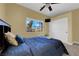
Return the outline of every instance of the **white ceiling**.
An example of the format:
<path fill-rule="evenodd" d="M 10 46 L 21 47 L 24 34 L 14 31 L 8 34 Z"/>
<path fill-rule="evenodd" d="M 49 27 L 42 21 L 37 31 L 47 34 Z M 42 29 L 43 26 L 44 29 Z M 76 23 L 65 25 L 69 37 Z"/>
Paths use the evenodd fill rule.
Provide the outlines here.
<path fill-rule="evenodd" d="M 41 13 L 48 16 L 55 16 L 62 13 L 67 12 L 72 10 L 77 9 L 79 8 L 79 3 L 63 3 L 52 5 L 51 5 L 53 9 L 53 11 L 49 11 L 48 8 L 44 8 L 41 12 L 40 9 L 44 4 L 42 3 L 19 3 L 19 5 L 20 5 L 33 10 L 37 12 Z"/>

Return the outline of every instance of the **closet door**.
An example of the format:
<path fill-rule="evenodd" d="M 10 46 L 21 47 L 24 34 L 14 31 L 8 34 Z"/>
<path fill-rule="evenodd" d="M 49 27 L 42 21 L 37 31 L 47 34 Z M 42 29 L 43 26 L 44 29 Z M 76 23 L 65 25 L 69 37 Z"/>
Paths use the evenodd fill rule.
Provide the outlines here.
<path fill-rule="evenodd" d="M 49 23 L 49 35 L 53 38 L 59 39 L 60 40 L 64 42 L 67 42 L 68 38 L 68 18 L 66 17 L 64 18 L 53 20 Z"/>

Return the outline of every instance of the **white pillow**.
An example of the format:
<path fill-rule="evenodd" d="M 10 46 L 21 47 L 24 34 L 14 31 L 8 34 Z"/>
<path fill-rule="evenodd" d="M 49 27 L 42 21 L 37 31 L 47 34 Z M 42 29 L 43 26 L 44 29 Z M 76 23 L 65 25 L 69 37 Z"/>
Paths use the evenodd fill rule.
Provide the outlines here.
<path fill-rule="evenodd" d="M 16 36 L 10 32 L 6 32 L 8 33 L 5 33 L 5 37 L 8 39 L 6 39 L 11 45 L 18 46 L 18 43 L 15 38 Z"/>

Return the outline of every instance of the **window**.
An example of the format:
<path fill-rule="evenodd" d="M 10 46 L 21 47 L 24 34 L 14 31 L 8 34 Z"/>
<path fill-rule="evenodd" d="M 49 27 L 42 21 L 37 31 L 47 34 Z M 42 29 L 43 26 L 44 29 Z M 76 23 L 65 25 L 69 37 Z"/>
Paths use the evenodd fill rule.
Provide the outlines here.
<path fill-rule="evenodd" d="M 29 18 L 27 18 L 26 21 L 26 31 L 29 32 L 39 32 L 43 31 L 43 21 L 35 19 Z"/>

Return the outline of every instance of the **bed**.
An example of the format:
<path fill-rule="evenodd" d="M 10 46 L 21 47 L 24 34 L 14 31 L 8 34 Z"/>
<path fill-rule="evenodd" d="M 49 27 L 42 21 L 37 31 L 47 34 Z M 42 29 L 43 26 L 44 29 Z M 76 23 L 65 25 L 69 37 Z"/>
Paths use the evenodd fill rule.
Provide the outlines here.
<path fill-rule="evenodd" d="M 20 43 L 19 46 L 15 47 L 16 46 L 9 46 L 8 49 L 7 49 L 0 55 L 7 56 L 62 56 L 64 54 L 70 55 L 69 54 L 63 43 L 59 40 L 53 38 L 49 39 L 45 37 L 39 36 L 41 37 L 24 38 L 23 38 L 17 35 L 16 38 L 16 40 Z"/>

